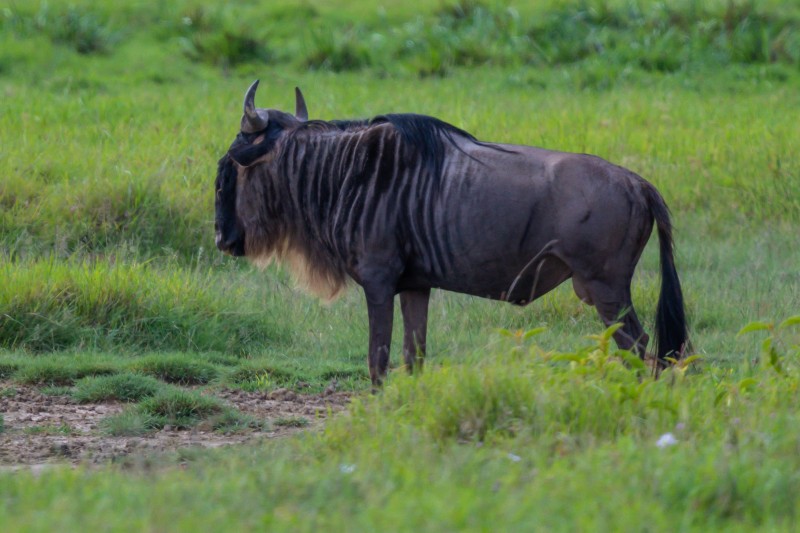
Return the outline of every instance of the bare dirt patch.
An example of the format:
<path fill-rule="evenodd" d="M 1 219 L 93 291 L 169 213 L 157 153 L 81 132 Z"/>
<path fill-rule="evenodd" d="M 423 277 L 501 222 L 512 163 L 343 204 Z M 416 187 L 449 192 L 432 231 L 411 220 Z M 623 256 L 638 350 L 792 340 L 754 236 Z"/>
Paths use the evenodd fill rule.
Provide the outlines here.
<path fill-rule="evenodd" d="M 66 396 L 50 396 L 43 394 L 35 387 L 0 382 L 0 412 L 3 416 L 5 429 L 0 435 L 0 467 L 5 469 L 52 463 L 104 463 L 132 455 L 175 451 L 187 447 L 215 447 L 238 444 L 283 436 L 317 426 L 330 414 L 342 410 L 351 397 L 351 393 L 327 391 L 318 395 L 302 394 L 283 389 L 269 392 L 248 392 L 237 390 L 216 390 L 213 394 L 239 410 L 267 423 L 265 430 L 244 430 L 229 434 L 212 431 L 201 424 L 191 430 L 175 430 L 169 427 L 145 436 L 133 437 L 116 437 L 103 434 L 100 423 L 103 418 L 121 412 L 126 405 L 121 403 L 79 404 Z"/>

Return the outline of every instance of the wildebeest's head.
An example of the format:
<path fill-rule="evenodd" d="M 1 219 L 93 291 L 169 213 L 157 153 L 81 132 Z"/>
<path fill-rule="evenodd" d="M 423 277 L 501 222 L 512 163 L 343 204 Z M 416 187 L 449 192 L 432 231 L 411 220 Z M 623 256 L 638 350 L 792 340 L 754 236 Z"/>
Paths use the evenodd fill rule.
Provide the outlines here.
<path fill-rule="evenodd" d="M 256 108 L 254 102 L 255 93 L 259 83 L 257 79 L 246 92 L 244 103 L 244 111 L 241 121 L 240 131 L 227 152 L 219 161 L 215 187 L 215 219 L 216 245 L 221 251 L 236 256 L 246 255 L 246 229 L 237 213 L 239 180 L 243 171 L 260 161 L 269 154 L 285 131 L 296 127 L 308 119 L 307 109 L 302 93 L 296 87 L 296 111 L 294 116 L 278 110 Z"/>

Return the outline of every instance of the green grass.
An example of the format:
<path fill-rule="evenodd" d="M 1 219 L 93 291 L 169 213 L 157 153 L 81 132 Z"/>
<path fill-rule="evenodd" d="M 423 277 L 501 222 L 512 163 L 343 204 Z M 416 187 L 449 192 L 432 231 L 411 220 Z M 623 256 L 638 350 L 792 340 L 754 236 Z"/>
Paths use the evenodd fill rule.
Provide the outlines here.
<path fill-rule="evenodd" d="M 306 427 L 310 424 L 309 420 L 303 417 L 282 417 L 273 421 L 273 425 L 277 427 L 299 428 Z"/>
<path fill-rule="evenodd" d="M 31 435 L 46 435 L 51 436 L 70 435 L 74 433 L 74 431 L 69 425 L 65 424 L 58 425 L 50 424 L 51 425 L 31 426 L 24 429 L 24 433 Z"/>
<path fill-rule="evenodd" d="M 19 369 L 20 363 L 12 361 L 0 360 L 0 379 L 5 379 L 9 377 L 15 373 Z"/>
<path fill-rule="evenodd" d="M 643 2 L 627 0 L 403 2 L 380 6 L 366 1 L 249 2 L 216 6 L 193 0 L 153 4 L 61 0 L 0 5 L 0 379 L 96 401 L 128 398 L 137 402 L 102 424 L 111 435 L 145 435 L 166 425 L 232 432 L 269 427 L 209 397 L 164 382 L 265 391 L 283 387 L 319 393 L 335 381 L 338 390 L 368 390 L 366 306 L 358 289 L 328 307 L 294 289 L 285 272 L 272 268 L 263 273 L 215 251 L 213 239 L 213 181 L 216 163 L 237 132 L 243 92 L 253 79 L 262 78 L 258 105 L 291 111 L 294 85 L 303 88 L 312 118 L 354 118 L 389 112 L 415 112 L 438 116 L 484 139 L 596 154 L 636 171 L 658 186 L 673 211 L 678 268 L 686 297 L 692 340 L 701 362 L 653 381 L 597 351 L 598 316 L 563 286 L 525 309 L 435 290 L 431 299 L 427 372 L 412 379 L 394 369 L 382 394 L 359 397 L 347 412 L 307 435 L 234 451 L 186 452 L 139 467 L 0 473 L 0 530 L 108 529 L 179 530 L 639 530 L 794 530 L 800 494 L 797 435 L 799 339 L 795 325 L 777 329 L 776 322 L 799 313 L 800 131 L 800 6 L 783 0 Z M 634 303 L 649 332 L 658 292 L 657 246 L 650 244 L 634 280 Z M 516 342 L 513 332 L 546 326 L 533 342 Z M 392 362 L 399 368 L 401 318 L 397 310 Z M 736 336 L 743 325 L 760 320 L 765 331 Z M 301 425 L 298 417 L 273 420 L 275 427 Z M 669 432 L 678 443 L 660 449 L 655 443 Z M 56 426 L 36 429 L 41 434 L 62 434 Z"/>
<path fill-rule="evenodd" d="M 239 312 L 239 304 L 229 298 L 247 299 L 245 294 L 209 273 L 171 268 L 158 268 L 136 263 L 117 263 L 109 261 L 65 262 L 50 259 L 39 261 L 2 261 L 0 271 L 7 282 L 0 290 L 0 346 L 39 352 L 71 348 L 102 350 L 122 346 L 139 349 L 216 350 L 240 353 L 267 344 L 279 335 L 274 326 L 255 314 Z"/>
<path fill-rule="evenodd" d="M 265 429 L 265 423 L 225 405 L 215 397 L 173 387 L 158 387 L 153 394 L 149 394 L 136 404 L 128 408 L 120 414 L 109 417 L 103 421 L 102 425 L 107 433 L 115 436 L 134 435 L 143 435 L 151 431 L 169 426 L 175 429 L 187 429 L 197 426 L 210 430 L 229 433 L 252 429 Z"/>
<path fill-rule="evenodd" d="M 136 412 L 155 421 L 154 423 L 157 428 L 169 425 L 179 429 L 192 427 L 202 419 L 221 414 L 225 409 L 220 401 L 212 397 L 179 389 L 164 389 L 155 395 L 145 399 L 135 406 Z"/>
<path fill-rule="evenodd" d="M 217 367 L 202 360 L 198 360 L 191 355 L 179 354 L 168 355 L 160 354 L 152 354 L 138 359 L 130 365 L 131 370 L 152 376 L 166 382 L 184 385 L 207 384 L 219 375 Z"/>
<path fill-rule="evenodd" d="M 164 423 L 160 418 L 140 411 L 135 409 L 127 409 L 120 413 L 107 417 L 100 421 L 99 425 L 101 429 L 106 435 L 120 437 L 125 437 L 144 436 L 163 427 Z"/>
<path fill-rule="evenodd" d="M 74 399 L 80 403 L 95 403 L 107 401 L 136 402 L 156 394 L 162 387 L 162 383 L 151 377 L 125 373 L 115 375 L 85 378 L 77 382 L 71 394 Z"/>
<path fill-rule="evenodd" d="M 73 386 L 69 385 L 46 385 L 40 387 L 39 390 L 40 393 L 48 396 L 71 396 L 74 390 Z M 81 379 L 91 379 L 95 376 L 89 376 L 91 377 Z"/>
<path fill-rule="evenodd" d="M 490 529 L 500 524 L 514 530 L 532 524 L 550 530 L 592 529 L 625 530 L 637 527 L 645 517 L 654 530 L 762 529 L 791 530 L 800 494 L 796 446 L 800 354 L 795 349 L 780 351 L 781 371 L 767 359 L 735 368 L 676 369 L 655 381 L 623 366 L 601 341 L 583 350 L 556 354 L 528 341 L 520 344 L 512 339 L 473 365 L 440 365 L 417 377 L 394 377 L 382 394 L 363 397 L 319 433 L 257 447 L 195 455 L 188 466 L 166 463 L 144 475 L 113 469 L 85 473 L 66 468 L 33 475 L 20 472 L 3 480 L 0 493 L 9 504 L 0 524 L 9 527 L 34 518 L 36 509 L 72 502 L 82 510 L 59 514 L 60 527 L 99 519 L 94 511 L 114 502 L 127 512 L 104 515 L 105 527 L 192 528 L 201 525 L 227 531 L 260 526 L 305 531 L 324 525 L 333 530 L 435 530 Z M 797 343 L 796 325 L 769 334 L 772 338 Z M 158 413 L 197 413 L 196 408 L 171 407 Z M 71 493 L 63 489 L 78 482 L 82 489 Z M 672 445 L 658 445 L 669 432 Z"/>
<path fill-rule="evenodd" d="M 14 373 L 13 379 L 20 383 L 34 385 L 66 386 L 74 384 L 77 380 L 90 376 L 99 376 L 113 374 L 118 372 L 118 368 L 113 362 L 94 357 L 80 356 L 45 357 L 33 359 Z"/>

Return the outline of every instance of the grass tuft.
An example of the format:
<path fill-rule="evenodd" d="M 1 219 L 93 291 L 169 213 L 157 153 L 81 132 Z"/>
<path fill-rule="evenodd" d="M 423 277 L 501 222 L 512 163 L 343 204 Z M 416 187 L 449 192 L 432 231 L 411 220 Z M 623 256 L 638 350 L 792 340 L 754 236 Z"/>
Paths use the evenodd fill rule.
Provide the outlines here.
<path fill-rule="evenodd" d="M 270 427 L 267 421 L 259 420 L 251 416 L 231 408 L 225 408 L 221 413 L 213 415 L 198 424 L 199 428 L 208 428 L 214 431 L 228 434 L 254 430 L 266 431 Z"/>
<path fill-rule="evenodd" d="M 163 387 L 162 383 L 152 377 L 126 373 L 121 374 L 85 378 L 76 382 L 74 389 L 71 393 L 72 397 L 80 403 L 94 403 L 107 401 L 136 402 L 154 395 Z"/>
<path fill-rule="evenodd" d="M 291 387 L 298 381 L 303 379 L 303 375 L 296 369 L 276 364 L 272 362 L 258 360 L 256 361 L 244 361 L 235 369 L 226 376 L 226 381 L 245 390 L 267 390 L 280 387 Z"/>
<path fill-rule="evenodd" d="M 144 400 L 136 406 L 136 411 L 146 417 L 150 417 L 159 429 L 165 425 L 170 425 L 177 429 L 184 429 L 194 426 L 204 419 L 223 413 L 225 407 L 219 399 L 179 389 L 166 389 L 153 396 Z"/>
<path fill-rule="evenodd" d="M 74 390 L 72 386 L 47 385 L 49 386 L 44 386 L 39 389 L 40 393 L 47 396 L 70 396 Z M 85 379 L 92 379 L 90 378 L 82 378 Z"/>
<path fill-rule="evenodd" d="M 20 368 L 13 376 L 14 380 L 20 383 L 34 385 L 71 386 L 79 379 L 89 376 L 96 376 L 109 375 L 118 372 L 117 367 L 110 363 L 103 361 L 93 361 L 85 359 L 70 360 L 65 358 L 37 358 Z"/>
<path fill-rule="evenodd" d="M 104 418 L 99 424 L 103 432 L 112 436 L 142 436 L 162 427 L 164 422 L 158 417 L 132 409 L 126 409 L 122 413 Z"/>
<path fill-rule="evenodd" d="M 139 358 L 129 366 L 132 371 L 142 373 L 170 383 L 182 385 L 192 385 L 209 383 L 219 375 L 219 370 L 213 364 L 197 359 L 193 354 L 173 354 L 167 355 L 155 354 Z"/>
<path fill-rule="evenodd" d="M 273 421 L 273 425 L 277 427 L 300 428 L 309 426 L 310 422 L 307 418 L 303 417 L 283 417 L 277 419 Z"/>
<path fill-rule="evenodd" d="M 0 360 L 0 379 L 6 379 L 10 377 L 17 372 L 20 366 L 20 363 L 13 361 L 6 361 Z"/>

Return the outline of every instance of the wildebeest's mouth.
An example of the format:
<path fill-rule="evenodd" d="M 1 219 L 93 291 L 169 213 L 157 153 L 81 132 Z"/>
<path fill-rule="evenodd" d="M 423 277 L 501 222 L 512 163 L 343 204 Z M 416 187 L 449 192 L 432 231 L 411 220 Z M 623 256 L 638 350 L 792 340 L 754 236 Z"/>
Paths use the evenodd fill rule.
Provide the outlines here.
<path fill-rule="evenodd" d="M 222 252 L 228 255 L 236 257 L 244 256 L 245 254 L 243 240 L 235 238 L 228 240 L 223 239 L 222 233 L 218 231 L 216 232 L 215 241 L 216 247 Z"/>

